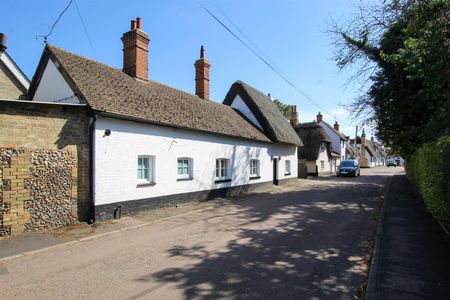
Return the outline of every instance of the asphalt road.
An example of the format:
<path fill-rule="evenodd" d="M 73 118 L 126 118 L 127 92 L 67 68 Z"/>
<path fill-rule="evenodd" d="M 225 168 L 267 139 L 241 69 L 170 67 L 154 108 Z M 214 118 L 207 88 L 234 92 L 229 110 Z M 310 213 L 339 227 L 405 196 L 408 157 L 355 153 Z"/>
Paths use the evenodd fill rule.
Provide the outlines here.
<path fill-rule="evenodd" d="M 358 178 L 334 178 L 304 181 L 300 184 L 260 194 L 248 195 L 229 201 L 215 201 L 201 211 L 195 211 L 146 226 L 60 247 L 28 256 L 8 260 L 0 263 L 0 299 L 215 299 L 219 298 L 308 299 L 356 299 L 366 275 L 370 241 L 376 229 L 376 216 L 380 198 L 391 175 L 401 173 L 403 168 L 376 168 L 362 171 L 362 176 Z"/>

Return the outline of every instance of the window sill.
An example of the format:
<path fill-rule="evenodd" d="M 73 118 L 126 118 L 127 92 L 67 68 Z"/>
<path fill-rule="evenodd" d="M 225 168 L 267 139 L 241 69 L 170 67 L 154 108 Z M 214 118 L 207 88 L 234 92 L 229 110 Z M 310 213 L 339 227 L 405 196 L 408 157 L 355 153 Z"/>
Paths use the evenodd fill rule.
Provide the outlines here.
<path fill-rule="evenodd" d="M 291 175 L 290 171 L 289 173 L 286 173 L 283 175 L 287 176 Z"/>
<path fill-rule="evenodd" d="M 256 180 L 261 178 L 261 176 L 252 176 L 248 179 L 251 180 Z"/>
<path fill-rule="evenodd" d="M 191 181 L 194 179 L 192 178 L 179 178 L 176 180 L 177 182 L 182 181 Z"/>
<path fill-rule="evenodd" d="M 156 183 L 154 182 L 147 182 L 143 183 L 138 183 L 136 187 L 138 188 L 152 186 L 156 185 Z"/>
<path fill-rule="evenodd" d="M 221 179 L 219 180 L 215 180 L 215 183 L 221 183 L 230 182 L 233 180 L 231 179 Z"/>

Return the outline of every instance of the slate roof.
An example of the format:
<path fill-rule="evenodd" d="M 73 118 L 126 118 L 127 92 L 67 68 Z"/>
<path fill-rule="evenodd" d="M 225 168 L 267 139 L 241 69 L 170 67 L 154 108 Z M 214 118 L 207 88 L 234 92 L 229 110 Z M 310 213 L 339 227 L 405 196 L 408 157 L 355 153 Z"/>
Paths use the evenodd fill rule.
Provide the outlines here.
<path fill-rule="evenodd" d="M 146 81 L 134 78 L 126 74 L 121 70 L 86 58 L 47 44 L 40 65 L 42 70 L 37 70 L 30 93 L 34 93 L 44 69 L 45 65 L 45 60 L 49 58 L 58 62 L 57 65 L 62 74 L 80 98 L 84 100 L 93 111 L 101 115 L 165 126 L 180 128 L 265 142 L 271 142 L 268 137 L 238 112 L 229 106 L 212 101 L 202 99 L 197 96 L 151 80 Z"/>
<path fill-rule="evenodd" d="M 348 139 L 348 137 L 336 130 L 335 130 L 333 126 L 326 122 L 322 120 L 323 125 L 324 124 L 328 127 L 339 136 L 341 140 L 345 140 L 344 141 Z"/>
<path fill-rule="evenodd" d="M 309 123 L 304 123 L 296 125 L 294 128 L 296 132 L 299 136 L 303 143 L 303 146 L 298 147 L 298 158 L 313 161 L 317 160 L 319 155 L 319 150 L 322 142 L 325 142 L 327 145 L 327 150 L 330 154 L 330 147 L 331 141 L 329 137 L 323 128 L 315 122 L 311 122 Z"/>
<path fill-rule="evenodd" d="M 299 146 L 302 145 L 302 141 L 293 129 L 289 122 L 280 111 L 270 98 L 266 95 L 242 81 L 236 81 L 232 86 L 227 94 L 223 103 L 227 105 L 231 105 L 236 96 L 239 95 L 250 109 L 269 137 L 275 142 L 291 144 Z"/>

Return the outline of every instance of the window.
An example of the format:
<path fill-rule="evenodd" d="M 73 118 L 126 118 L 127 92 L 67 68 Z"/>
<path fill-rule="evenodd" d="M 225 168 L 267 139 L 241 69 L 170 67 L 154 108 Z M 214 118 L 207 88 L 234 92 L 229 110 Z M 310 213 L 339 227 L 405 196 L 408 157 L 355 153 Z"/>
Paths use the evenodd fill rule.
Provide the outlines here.
<path fill-rule="evenodd" d="M 229 172 L 229 160 L 227 159 L 216 159 L 216 170 L 215 174 L 216 180 L 225 180 L 229 179 L 230 175 Z"/>
<path fill-rule="evenodd" d="M 253 179 L 259 178 L 260 174 L 260 171 L 259 160 L 255 159 L 251 159 L 250 162 L 250 178 L 255 178 Z"/>
<path fill-rule="evenodd" d="M 285 175 L 290 175 L 291 173 L 291 162 L 290 160 L 286 160 L 285 163 Z"/>
<path fill-rule="evenodd" d="M 192 159 L 188 158 L 178 158 L 177 161 L 177 179 L 182 179 L 180 180 L 187 179 L 191 179 L 192 177 Z"/>
<path fill-rule="evenodd" d="M 321 169 L 323 170 L 325 167 L 324 161 L 322 159 L 320 162 Z"/>
<path fill-rule="evenodd" d="M 144 184 L 147 183 L 152 183 L 154 179 L 153 177 L 154 175 L 154 157 L 152 156 L 138 156 L 137 173 L 137 177 L 138 183 Z"/>

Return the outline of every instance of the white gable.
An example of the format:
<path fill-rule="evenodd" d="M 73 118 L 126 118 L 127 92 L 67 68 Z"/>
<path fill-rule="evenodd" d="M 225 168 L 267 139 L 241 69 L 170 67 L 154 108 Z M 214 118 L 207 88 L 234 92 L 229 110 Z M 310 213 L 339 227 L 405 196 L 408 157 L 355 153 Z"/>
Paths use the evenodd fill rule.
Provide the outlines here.
<path fill-rule="evenodd" d="M 249 108 L 238 94 L 236 96 L 231 104 L 231 107 L 238 110 L 246 117 L 256 126 L 262 130 L 263 130 L 263 128 Z"/>
<path fill-rule="evenodd" d="M 80 103 L 80 100 L 76 97 L 74 92 L 58 70 L 53 61 L 49 59 L 44 71 L 41 79 L 34 95 L 33 100 L 37 101 L 46 102 L 71 103 Z"/>

